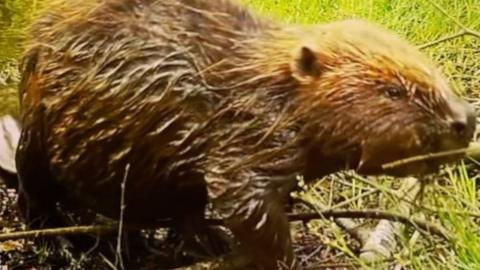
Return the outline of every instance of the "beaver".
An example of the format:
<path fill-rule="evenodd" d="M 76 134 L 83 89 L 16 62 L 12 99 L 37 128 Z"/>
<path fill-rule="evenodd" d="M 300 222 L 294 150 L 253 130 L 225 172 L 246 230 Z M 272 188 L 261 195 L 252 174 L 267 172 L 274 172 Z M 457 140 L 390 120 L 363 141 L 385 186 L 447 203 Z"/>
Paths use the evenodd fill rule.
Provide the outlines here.
<path fill-rule="evenodd" d="M 434 172 L 445 162 L 452 162 L 461 157 L 407 164 L 400 168 L 384 170 L 382 164 L 410 156 L 466 147 L 474 134 L 474 113 L 471 106 L 453 93 L 444 77 L 431 61 L 401 37 L 377 25 L 361 20 L 347 20 L 308 26 L 285 24 L 259 16 L 237 3 L 227 0 L 108 0 L 68 3 L 50 11 L 31 28 L 33 35 L 22 62 L 20 93 L 23 127 L 16 158 L 19 180 L 19 205 L 31 227 L 57 226 L 60 222 L 55 213 L 56 203 L 71 199 L 85 207 L 112 218 L 119 218 L 122 182 L 126 184 L 124 221 L 128 223 L 148 223 L 167 218 L 181 221 L 196 227 L 204 215 L 205 204 L 211 203 L 239 243 L 244 253 L 260 269 L 301 268 L 293 255 L 288 221 L 283 207 L 284 199 L 300 174 L 309 182 L 339 170 L 352 169 L 364 175 L 416 175 Z"/>

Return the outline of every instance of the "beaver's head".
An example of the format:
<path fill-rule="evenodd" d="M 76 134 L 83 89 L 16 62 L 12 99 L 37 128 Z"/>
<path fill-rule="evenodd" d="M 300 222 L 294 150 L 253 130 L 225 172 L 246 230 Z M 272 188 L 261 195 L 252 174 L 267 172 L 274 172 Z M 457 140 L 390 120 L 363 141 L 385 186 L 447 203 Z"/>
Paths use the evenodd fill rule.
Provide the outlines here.
<path fill-rule="evenodd" d="M 304 102 L 309 104 L 310 122 L 314 122 L 315 141 L 310 154 L 320 163 L 315 165 L 321 167 L 323 162 L 336 161 L 342 162 L 361 173 L 370 174 L 388 173 L 394 175 L 422 174 L 438 169 L 440 164 L 458 158 L 420 162 L 389 171 L 383 171 L 380 165 L 396 160 L 412 156 L 466 147 L 472 138 L 475 128 L 475 119 L 472 107 L 453 93 L 445 79 L 433 64 L 413 46 L 392 33 L 363 21 L 343 21 L 310 29 L 306 39 L 295 51 L 295 56 L 291 66 L 292 75 L 300 82 L 300 93 Z"/>

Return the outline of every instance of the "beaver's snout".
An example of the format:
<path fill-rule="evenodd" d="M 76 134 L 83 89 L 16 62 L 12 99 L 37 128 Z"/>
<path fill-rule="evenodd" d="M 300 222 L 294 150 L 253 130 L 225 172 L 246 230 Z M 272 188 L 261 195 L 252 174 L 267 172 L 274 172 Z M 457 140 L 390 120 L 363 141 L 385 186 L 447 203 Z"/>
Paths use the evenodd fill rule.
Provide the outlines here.
<path fill-rule="evenodd" d="M 448 100 L 449 113 L 447 117 L 447 120 L 451 130 L 452 134 L 457 137 L 457 139 L 467 144 L 472 138 L 474 134 L 476 127 L 476 121 L 475 112 L 473 106 L 467 102 L 457 97 L 452 95 Z"/>

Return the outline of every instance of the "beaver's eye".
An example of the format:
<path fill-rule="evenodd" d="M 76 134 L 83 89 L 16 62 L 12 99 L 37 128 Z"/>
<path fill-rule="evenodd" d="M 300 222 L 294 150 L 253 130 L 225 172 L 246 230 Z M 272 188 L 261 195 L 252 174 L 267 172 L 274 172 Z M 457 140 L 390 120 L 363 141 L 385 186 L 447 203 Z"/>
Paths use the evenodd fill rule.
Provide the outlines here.
<path fill-rule="evenodd" d="M 405 95 L 405 93 L 403 89 L 399 87 L 395 86 L 391 86 L 383 89 L 384 95 L 393 100 L 395 100 L 399 99 Z"/>

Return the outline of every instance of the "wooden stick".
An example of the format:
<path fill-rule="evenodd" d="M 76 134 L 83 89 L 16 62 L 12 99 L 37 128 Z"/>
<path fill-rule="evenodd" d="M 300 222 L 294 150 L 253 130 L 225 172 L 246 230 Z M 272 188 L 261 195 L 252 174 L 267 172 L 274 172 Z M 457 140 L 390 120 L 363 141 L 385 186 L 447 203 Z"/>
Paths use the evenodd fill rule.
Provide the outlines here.
<path fill-rule="evenodd" d="M 288 214 L 289 222 L 301 221 L 306 222 L 319 219 L 338 218 L 353 218 L 376 219 L 376 220 L 385 219 L 403 223 L 431 233 L 450 241 L 454 241 L 454 236 L 439 225 L 427 222 L 427 221 L 393 213 L 383 211 L 369 210 L 357 211 L 359 210 L 340 210 L 336 211 L 330 210 L 314 213 Z M 115 232 L 118 228 L 118 224 L 115 223 L 111 225 L 101 225 L 79 226 L 45 229 L 37 230 L 23 231 L 0 234 L 0 241 L 41 237 L 52 237 L 62 235 L 87 234 L 106 234 Z M 131 225 L 125 226 L 125 229 L 131 230 L 146 229 L 152 229 L 172 226 L 171 221 L 165 221 L 160 223 L 149 225 Z M 218 219 L 208 219 L 207 224 L 211 226 L 219 226 L 223 225 L 223 221 Z"/>
<path fill-rule="evenodd" d="M 477 32 L 469 29 L 464 29 L 452 35 L 442 37 L 436 40 L 418 46 L 419 49 L 424 49 L 435 46 L 441 43 L 458 38 L 465 36 L 473 36 L 479 38 L 480 38 L 480 33 Z"/>
<path fill-rule="evenodd" d="M 476 159 L 480 157 L 480 143 L 472 143 L 468 148 L 464 148 L 453 150 L 435 153 L 428 153 L 430 154 L 416 156 L 388 163 L 382 165 L 382 169 L 391 169 L 403 166 L 412 163 L 441 158 L 457 155 L 466 155 L 469 157 Z"/>

